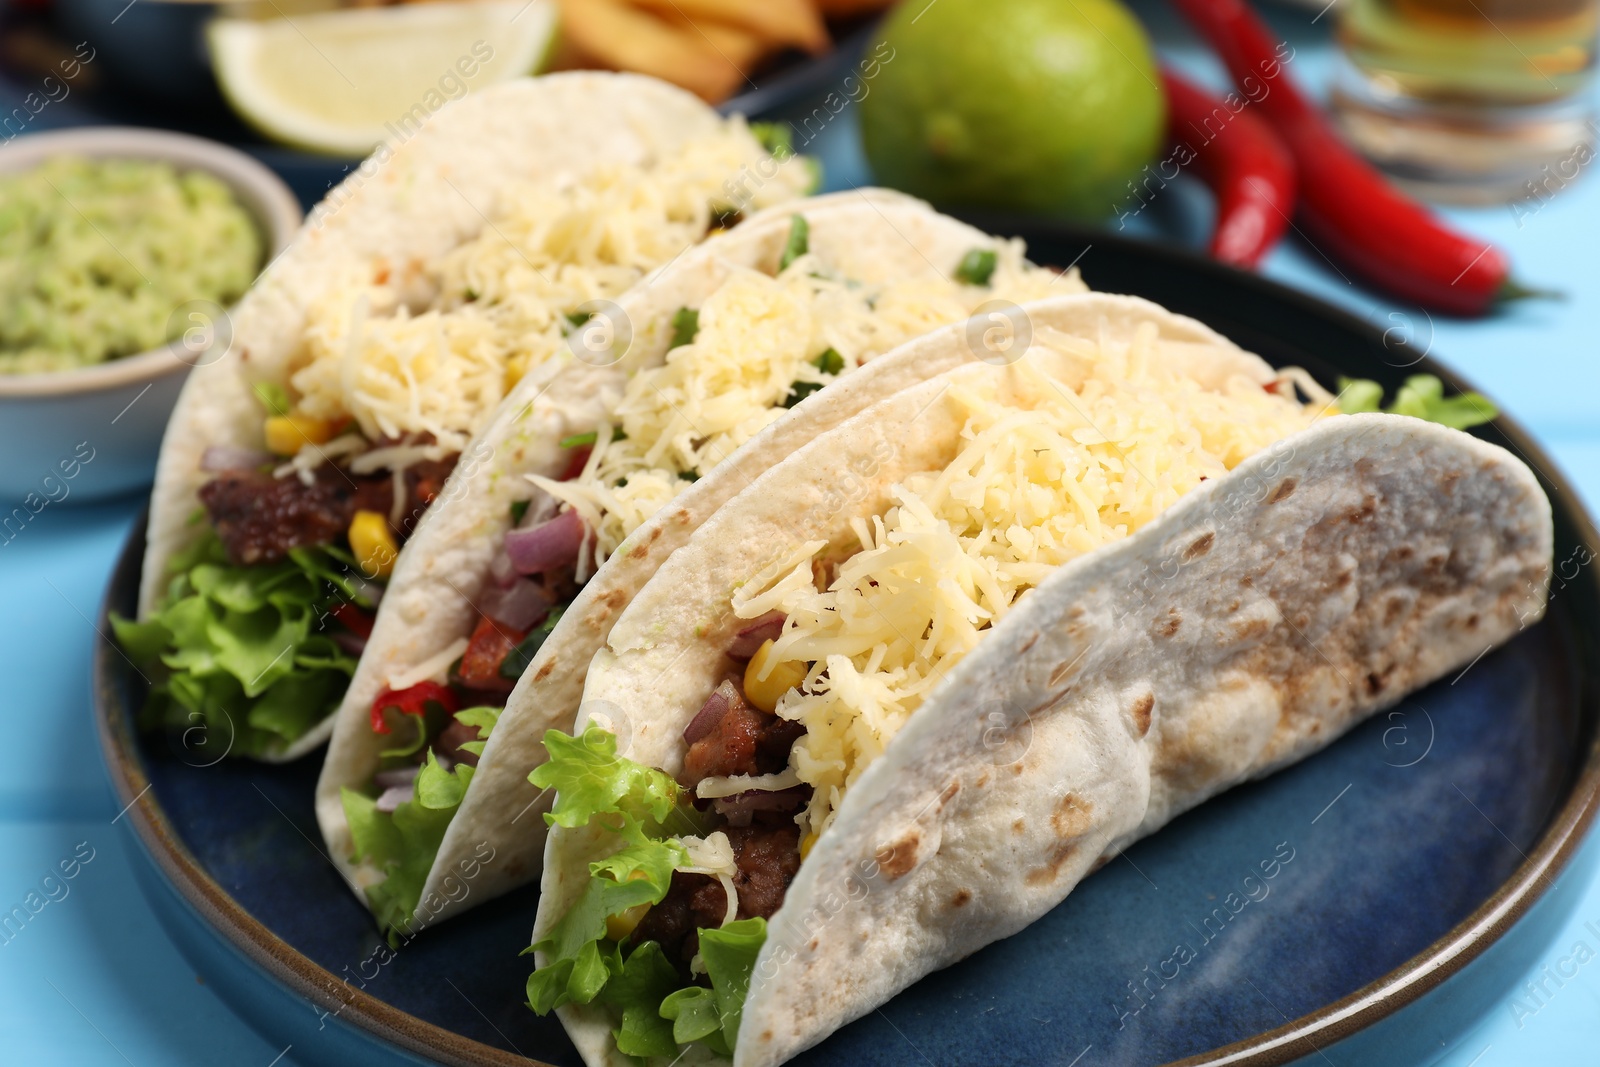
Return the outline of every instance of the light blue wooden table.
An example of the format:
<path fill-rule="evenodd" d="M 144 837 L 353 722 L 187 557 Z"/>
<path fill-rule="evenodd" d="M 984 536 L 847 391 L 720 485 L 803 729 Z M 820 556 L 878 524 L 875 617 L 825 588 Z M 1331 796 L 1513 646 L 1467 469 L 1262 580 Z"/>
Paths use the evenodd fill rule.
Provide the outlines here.
<path fill-rule="evenodd" d="M 143 501 L 125 499 L 96 505 L 52 504 L 0 552 L 0 724 L 8 755 L 0 764 L 0 914 L 24 902 L 63 861 L 80 860 L 75 873 L 15 936 L 0 934 L 0 1063 L 78 1065 L 292 1067 L 296 1055 L 270 1035 L 257 1034 L 212 993 L 165 937 L 137 890 L 98 753 L 90 718 L 90 656 L 97 606 L 109 569 Z M 1539 437 L 1595 508 L 1600 497 L 1600 182 L 1588 175 L 1536 213 L 1503 207 L 1450 213 L 1461 224 L 1508 249 L 1524 281 L 1565 289 L 1565 302 L 1529 303 L 1489 322 L 1465 323 L 1412 317 L 1417 342 L 1477 382 Z M 1593 1063 L 1600 1054 L 1600 937 L 1600 880 L 1594 881 L 1568 924 L 1516 990 L 1481 1020 L 1458 1020 L 1465 1036 L 1441 1061 L 1451 1067 Z M 1267 274 L 1364 315 L 1385 328 L 1396 325 L 1388 302 L 1343 281 L 1311 250 L 1290 242 L 1266 262 Z M 865 180 L 848 107 L 819 141 L 834 185 Z M 1174 209 L 1141 221 L 1142 229 L 1197 244 L 1204 229 L 1205 197 L 1174 191 Z M 1217 84 L 1217 72 L 1163 11 L 1141 9 L 1170 60 Z M 1293 70 L 1308 85 L 1326 82 L 1331 51 L 1321 27 L 1292 31 L 1299 50 Z M 1275 20 L 1288 32 L 1311 17 L 1279 14 Z M 1543 984 L 1543 991 L 1530 996 L 1523 983 Z M 1092 278 L 1092 249 L 1082 265 Z"/>

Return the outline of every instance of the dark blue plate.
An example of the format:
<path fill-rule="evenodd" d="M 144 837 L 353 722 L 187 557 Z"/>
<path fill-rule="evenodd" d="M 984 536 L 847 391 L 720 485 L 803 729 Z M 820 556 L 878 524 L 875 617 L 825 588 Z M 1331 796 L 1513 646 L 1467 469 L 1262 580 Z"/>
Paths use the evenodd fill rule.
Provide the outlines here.
<path fill-rule="evenodd" d="M 1557 576 L 1548 618 L 1454 677 L 1418 693 L 1298 766 L 1215 799 L 1114 861 L 1032 928 L 926 980 L 801 1058 L 806 1064 L 1018 1064 L 1283 1063 L 1307 1056 L 1319 1063 L 1419 1062 L 1435 1056 L 1458 1036 L 1448 1028 L 1479 1015 L 1541 949 L 1571 906 L 1569 868 L 1600 791 L 1595 674 L 1586 668 L 1600 659 L 1600 587 L 1588 563 L 1600 545 L 1571 488 L 1521 430 L 1503 418 L 1480 434 L 1521 454 L 1539 473 L 1555 508 Z M 576 1064 L 577 1058 L 559 1025 L 522 1007 L 526 944 L 538 893 L 529 887 L 425 933 L 393 955 L 325 857 L 311 808 L 318 758 L 283 768 L 228 762 L 208 767 L 181 746 L 136 736 L 131 725 L 144 685 L 114 646 L 102 643 L 96 660 L 101 741 L 152 903 L 178 944 L 234 1008 L 305 1063 L 344 1064 L 385 1051 L 403 1062 Z M 1301 364 L 1330 384 L 1340 372 L 1393 386 L 1418 370 L 1465 383 L 1361 321 L 1271 283 L 1179 252 L 1043 224 L 984 219 L 988 229 L 1023 235 L 1038 262 L 1070 263 L 1091 240 L 1096 252 L 1084 275 L 1094 289 L 1138 293 L 1205 321 L 1274 362 Z M 105 608 L 132 613 L 143 543 L 134 535 L 113 578 Z"/>

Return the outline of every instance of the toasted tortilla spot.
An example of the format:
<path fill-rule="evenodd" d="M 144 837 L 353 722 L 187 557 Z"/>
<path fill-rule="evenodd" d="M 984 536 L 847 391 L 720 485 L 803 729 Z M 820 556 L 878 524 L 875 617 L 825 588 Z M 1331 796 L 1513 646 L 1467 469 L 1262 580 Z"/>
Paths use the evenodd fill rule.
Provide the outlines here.
<path fill-rule="evenodd" d="M 965 889 L 960 889 L 954 895 L 951 900 L 951 906 L 955 908 L 961 908 L 971 901 L 972 897 L 971 892 Z"/>
<path fill-rule="evenodd" d="M 1250 641 L 1261 637 L 1267 634 L 1271 628 L 1269 621 L 1264 618 L 1257 616 L 1234 623 L 1231 629 L 1233 641 L 1239 642 Z M 1308 619 L 1300 619 L 1298 625 L 1299 629 L 1304 630 L 1309 623 Z"/>
<path fill-rule="evenodd" d="M 1362 504 L 1346 513 L 1344 517 L 1346 521 L 1352 524 L 1360 524 L 1370 521 L 1377 513 L 1377 502 L 1375 497 L 1368 495 L 1363 498 Z"/>
<path fill-rule="evenodd" d="M 939 810 L 942 811 L 945 806 L 958 794 L 961 788 L 960 780 L 956 779 L 949 784 L 939 797 Z"/>
<path fill-rule="evenodd" d="M 1017 650 L 1018 655 L 1025 653 L 1031 649 L 1038 640 L 1039 634 L 1036 632 L 1028 637 L 1028 638 Z"/>
<path fill-rule="evenodd" d="M 649 553 L 650 547 L 660 536 L 663 528 L 657 523 L 651 527 L 649 533 L 641 538 L 639 542 L 629 551 L 629 558 L 637 560 L 644 559 Z"/>
<path fill-rule="evenodd" d="M 1066 793 L 1058 803 L 1051 819 L 1052 827 L 1060 839 L 1075 839 L 1087 831 L 1092 821 L 1093 802 L 1072 793 Z"/>
<path fill-rule="evenodd" d="M 546 678 L 553 670 L 554 666 L 554 659 L 542 665 L 532 678 L 532 682 L 539 682 Z"/>
<path fill-rule="evenodd" d="M 807 947 L 811 951 L 816 951 L 820 944 L 819 939 L 813 938 Z"/>
<path fill-rule="evenodd" d="M 623 589 L 614 589 L 601 594 L 597 599 L 598 603 L 610 611 L 615 611 L 623 607 L 628 596 Z"/>
<path fill-rule="evenodd" d="M 1275 504 L 1289 497 L 1297 487 L 1297 480 L 1291 477 L 1285 479 L 1277 485 L 1265 499 L 1265 503 L 1269 505 Z"/>
<path fill-rule="evenodd" d="M 876 859 L 883 874 L 891 881 L 902 877 L 915 867 L 917 862 L 917 850 L 921 840 L 920 830 L 913 826 L 900 840 L 879 850 Z"/>
<path fill-rule="evenodd" d="M 1474 630 L 1478 628 L 1480 621 L 1480 617 L 1478 613 L 1473 613 L 1466 619 L 1465 624 L 1466 628 L 1470 630 Z"/>
<path fill-rule="evenodd" d="M 1053 688 L 1060 685 L 1070 674 L 1074 673 L 1078 662 L 1076 658 L 1058 665 L 1048 677 L 1047 683 L 1049 687 Z"/>
<path fill-rule="evenodd" d="M 984 771 L 974 784 L 976 788 L 982 788 L 990 782 L 991 778 L 988 771 Z"/>
<path fill-rule="evenodd" d="M 1209 552 L 1215 540 L 1215 535 L 1213 531 L 1208 531 L 1185 548 L 1183 552 L 1183 558 L 1185 562 L 1191 562 Z"/>
<path fill-rule="evenodd" d="M 1166 617 L 1156 623 L 1155 632 L 1161 636 L 1170 637 L 1176 634 L 1182 623 L 1181 614 L 1175 609 L 1169 609 Z"/>
<path fill-rule="evenodd" d="M 1025 828 L 1025 820 L 1022 818 L 1017 818 L 1012 825 L 1012 827 L 1014 832 L 1020 834 L 1024 832 Z"/>
<path fill-rule="evenodd" d="M 1057 880 L 1060 875 L 1061 868 L 1077 851 L 1079 845 L 1075 842 L 1059 844 L 1053 847 L 1047 860 L 1047 865 L 1029 871 L 1025 877 L 1027 884 L 1034 886 L 1049 884 Z"/>
<path fill-rule="evenodd" d="M 1148 693 L 1135 700 L 1130 712 L 1138 737 L 1143 738 L 1149 731 L 1155 699 L 1153 694 Z"/>

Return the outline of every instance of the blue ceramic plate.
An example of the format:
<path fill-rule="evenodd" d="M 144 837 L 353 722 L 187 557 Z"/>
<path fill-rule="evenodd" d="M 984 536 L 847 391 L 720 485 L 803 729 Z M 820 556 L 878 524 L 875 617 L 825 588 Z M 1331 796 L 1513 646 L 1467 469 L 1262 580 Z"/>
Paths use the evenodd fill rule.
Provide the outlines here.
<path fill-rule="evenodd" d="M 1540 949 L 1571 903 L 1554 885 L 1593 814 L 1597 794 L 1595 662 L 1600 661 L 1600 587 L 1588 563 L 1600 546 L 1569 485 L 1520 429 L 1503 419 L 1480 433 L 1520 454 L 1540 473 L 1555 508 L 1557 580 L 1548 618 L 1462 672 L 1418 693 L 1300 765 L 1211 801 L 1110 863 L 1032 928 L 918 984 L 800 1058 L 806 1064 L 1151 1064 L 1156 1063 L 1417 1062 L 1432 1058 L 1455 1038 L 1443 1021 L 1477 1016 Z M 206 767 L 181 748 L 131 731 L 144 684 L 112 645 L 98 650 L 98 712 L 107 762 L 145 866 L 141 879 L 172 937 L 235 1008 L 304 1063 L 401 1062 L 577 1064 L 561 1027 L 522 1006 L 526 943 L 538 896 L 531 886 L 427 932 L 390 957 L 369 917 L 324 856 L 311 805 L 318 758 L 282 768 L 231 762 Z M 1303 365 L 1330 385 L 1339 373 L 1376 379 L 1393 389 L 1407 373 L 1451 374 L 1362 322 L 1262 279 L 1149 245 L 990 218 L 982 225 L 1024 236 L 1036 261 L 1068 264 L 1092 241 L 1082 272 L 1092 288 L 1142 295 L 1205 321 L 1275 363 Z M 143 545 L 136 533 L 115 573 L 105 608 L 131 614 Z"/>

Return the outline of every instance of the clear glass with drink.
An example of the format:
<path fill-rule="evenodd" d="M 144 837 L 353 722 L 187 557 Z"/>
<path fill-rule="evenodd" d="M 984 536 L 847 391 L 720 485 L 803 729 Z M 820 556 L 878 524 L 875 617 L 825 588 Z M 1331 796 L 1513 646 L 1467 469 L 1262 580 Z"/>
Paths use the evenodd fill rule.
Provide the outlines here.
<path fill-rule="evenodd" d="M 1339 38 L 1344 54 L 1334 89 L 1334 108 L 1344 132 L 1361 150 L 1401 180 L 1434 199 L 1465 203 L 1495 202 L 1533 194 L 1536 187 L 1552 193 L 1573 179 L 1594 155 L 1596 122 L 1591 89 L 1595 70 L 1598 0 L 1340 0 Z"/>

